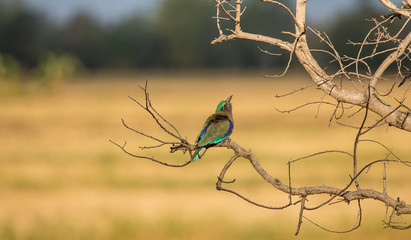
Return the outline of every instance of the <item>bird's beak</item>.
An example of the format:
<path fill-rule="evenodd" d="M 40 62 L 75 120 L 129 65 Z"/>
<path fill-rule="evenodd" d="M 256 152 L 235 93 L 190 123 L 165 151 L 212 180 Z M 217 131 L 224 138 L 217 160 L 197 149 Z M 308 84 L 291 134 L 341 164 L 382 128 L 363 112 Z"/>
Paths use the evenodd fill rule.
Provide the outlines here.
<path fill-rule="evenodd" d="M 230 102 L 233 96 L 234 95 L 232 95 L 228 97 L 226 101 L 226 102 Z"/>

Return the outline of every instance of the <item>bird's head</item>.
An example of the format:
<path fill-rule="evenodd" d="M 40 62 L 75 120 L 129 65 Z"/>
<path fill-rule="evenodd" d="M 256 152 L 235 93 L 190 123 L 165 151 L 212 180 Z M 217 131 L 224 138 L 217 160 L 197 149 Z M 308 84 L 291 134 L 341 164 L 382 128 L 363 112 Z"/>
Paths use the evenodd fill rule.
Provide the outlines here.
<path fill-rule="evenodd" d="M 222 112 L 220 111 L 224 112 L 231 113 L 232 110 L 231 99 L 233 95 L 232 95 L 225 100 L 223 100 L 217 105 L 216 112 Z"/>

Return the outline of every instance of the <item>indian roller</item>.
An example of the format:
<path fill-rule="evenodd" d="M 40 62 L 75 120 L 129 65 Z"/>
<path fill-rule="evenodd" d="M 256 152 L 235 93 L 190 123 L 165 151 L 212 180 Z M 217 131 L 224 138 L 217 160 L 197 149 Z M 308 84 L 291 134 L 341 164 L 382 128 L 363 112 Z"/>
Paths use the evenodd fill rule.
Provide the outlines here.
<path fill-rule="evenodd" d="M 232 95 L 226 99 L 220 102 L 217 106 L 215 113 L 208 117 L 204 124 L 200 133 L 196 139 L 196 147 L 193 155 L 192 156 L 191 161 L 195 161 L 199 158 L 201 158 L 202 150 L 213 146 L 223 141 L 228 138 L 231 134 L 233 130 L 234 124 L 232 112 L 232 108 L 231 101 Z"/>

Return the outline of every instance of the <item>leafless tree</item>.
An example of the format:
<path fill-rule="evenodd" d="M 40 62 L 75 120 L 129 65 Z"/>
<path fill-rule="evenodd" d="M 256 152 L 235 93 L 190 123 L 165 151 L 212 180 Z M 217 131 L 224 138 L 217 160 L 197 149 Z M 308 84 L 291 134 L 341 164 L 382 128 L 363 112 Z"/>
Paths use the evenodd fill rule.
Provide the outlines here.
<path fill-rule="evenodd" d="M 287 73 L 293 58 L 297 59 L 313 82 L 307 86 L 276 97 L 286 97 L 312 86 L 316 87 L 332 100 L 326 101 L 324 97 L 317 101 L 304 104 L 293 109 L 279 111 L 290 112 L 309 105 L 331 105 L 336 108 L 331 114 L 330 122 L 348 114 L 361 116 L 357 125 L 338 123 L 344 126 L 357 129 L 352 152 L 339 150 L 318 152 L 288 162 L 288 182 L 284 183 L 266 171 L 252 152 L 246 150 L 230 138 L 215 147 L 224 147 L 234 151 L 233 155 L 224 166 L 217 179 L 217 190 L 229 192 L 256 206 L 273 210 L 281 210 L 297 204 L 300 205 L 296 235 L 299 233 L 303 219 L 312 222 L 304 216 L 304 212 L 317 210 L 324 206 L 338 202 L 355 202 L 358 206 L 358 218 L 355 226 L 343 232 L 350 232 L 360 227 L 363 214 L 361 204 L 364 199 L 372 199 L 382 202 L 390 212 L 384 222 L 387 227 L 402 230 L 411 229 L 411 223 L 398 223 L 393 220 L 396 215 L 411 214 L 411 206 L 399 197 L 395 198 L 387 194 L 386 183 L 386 163 L 400 164 L 408 168 L 411 162 L 400 159 L 387 146 L 375 140 L 363 138 L 367 133 L 383 125 L 400 129 L 406 134 L 411 131 L 411 109 L 405 105 L 411 84 L 410 79 L 411 32 L 407 32 L 411 18 L 411 0 L 403 0 L 402 6 L 397 6 L 388 0 L 378 0 L 392 13 L 371 19 L 374 26 L 364 32 L 365 38 L 360 42 L 348 42 L 347 47 L 355 46 L 359 49 L 356 56 L 341 56 L 327 35 L 306 25 L 306 14 L 307 0 L 296 0 L 295 12 L 281 2 L 272 0 L 261 0 L 262 4 L 274 4 L 288 13 L 294 24 L 294 32 L 281 32 L 293 38 L 292 42 L 243 30 L 241 26 L 241 16 L 247 12 L 243 0 L 214 0 L 216 8 L 216 20 L 219 36 L 211 42 L 216 44 L 236 39 L 246 39 L 270 44 L 288 53 L 289 61 L 283 72 L 271 77 L 282 77 Z M 349 180 L 343 188 L 331 186 L 316 186 L 294 187 L 292 183 L 291 166 L 299 162 L 331 153 L 344 155 L 352 160 L 352 168 Z M 288 202 L 281 206 L 270 206 L 259 203 L 230 188 L 231 181 L 224 180 L 226 172 L 238 158 L 245 158 L 250 162 L 256 172 L 268 183 L 288 196 Z M 126 128 L 138 134 L 156 141 L 157 145 L 140 147 L 143 149 L 165 147 L 170 147 L 172 153 L 179 151 L 191 153 L 196 147 L 181 136 L 178 130 L 153 108 L 146 83 L 142 88 L 146 101 L 142 103 L 130 97 L 134 101 L 143 109 L 149 113 L 152 118 L 174 141 L 166 141 L 134 129 L 121 120 Z M 383 164 L 383 171 L 382 175 L 383 191 L 362 188 L 358 177 L 375 164 Z M 358 146 L 360 142 L 370 142 L 387 151 L 386 158 L 374 159 L 359 168 Z M 332 56 L 332 63 L 337 63 L 338 69 L 331 73 L 319 64 L 313 55 L 314 51 Z M 171 167 L 183 167 L 190 164 L 190 157 L 184 164 L 176 165 L 150 157 L 135 155 L 127 150 L 126 143 L 122 145 L 112 142 L 126 153 L 134 157 L 147 159 Z M 320 49 L 310 49 L 306 35 L 307 31 L 311 32 L 327 47 Z M 308 206 L 307 201 L 312 195 L 330 195 L 328 199 L 314 206 Z M 384 59 L 374 71 L 368 63 L 374 56 L 384 56 Z M 390 30 L 390 22 L 401 21 L 401 28 L 393 34 Z M 371 53 L 365 53 L 365 48 L 372 49 Z M 392 89 L 403 89 L 401 93 Z M 377 116 L 371 119 L 370 114 Z M 337 232 L 323 228 L 328 231 Z"/>

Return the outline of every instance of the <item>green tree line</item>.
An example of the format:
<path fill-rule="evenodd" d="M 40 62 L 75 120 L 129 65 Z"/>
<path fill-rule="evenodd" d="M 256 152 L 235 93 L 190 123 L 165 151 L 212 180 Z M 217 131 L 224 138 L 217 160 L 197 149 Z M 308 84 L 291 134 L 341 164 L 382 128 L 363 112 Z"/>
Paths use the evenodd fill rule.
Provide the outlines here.
<path fill-rule="evenodd" d="M 271 56 L 259 51 L 258 47 L 267 51 L 278 52 L 280 50 L 247 41 L 240 40 L 215 46 L 209 43 L 218 35 L 215 20 L 215 7 L 213 1 L 199 0 L 164 0 L 157 10 L 144 16 L 137 16 L 131 17 L 115 25 L 105 25 L 100 23 L 87 14 L 80 12 L 64 25 L 56 25 L 39 13 L 29 9 L 20 4 L 10 4 L 0 3 L 0 54 L 19 63 L 23 69 L 34 69 L 51 53 L 58 55 L 67 54 L 76 58 L 86 69 L 119 68 L 145 69 L 153 68 L 273 68 L 282 66 L 289 60 L 287 56 Z M 283 9 L 256 1 L 248 1 L 243 23 L 243 28 L 248 31 L 278 37 L 286 37 L 279 32 L 292 29 L 292 20 Z M 364 27 L 368 28 L 372 25 L 363 19 L 379 16 L 369 5 L 364 4 L 348 15 L 342 15 L 332 26 L 326 25 L 324 31 L 329 30 L 329 35 L 337 49 L 342 49 L 344 54 L 351 54 L 346 46 L 347 39 L 358 40 L 365 36 Z"/>

